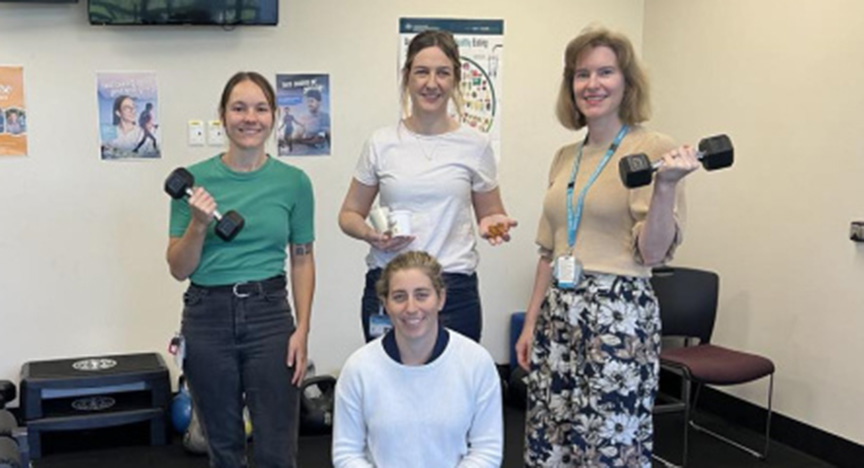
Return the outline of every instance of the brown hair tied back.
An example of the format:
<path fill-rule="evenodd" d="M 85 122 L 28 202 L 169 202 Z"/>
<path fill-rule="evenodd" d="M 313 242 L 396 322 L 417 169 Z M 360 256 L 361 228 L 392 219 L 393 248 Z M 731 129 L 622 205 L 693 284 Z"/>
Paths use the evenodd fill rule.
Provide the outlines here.
<path fill-rule="evenodd" d="M 423 272 L 431 281 L 434 288 L 439 297 L 446 287 L 442 275 L 442 268 L 438 261 L 432 256 L 426 252 L 422 251 L 408 251 L 398 255 L 391 260 L 384 269 L 379 279 L 376 284 L 376 291 L 379 297 L 383 300 L 388 296 L 390 289 L 390 281 L 395 272 L 412 269 L 417 269 Z"/>

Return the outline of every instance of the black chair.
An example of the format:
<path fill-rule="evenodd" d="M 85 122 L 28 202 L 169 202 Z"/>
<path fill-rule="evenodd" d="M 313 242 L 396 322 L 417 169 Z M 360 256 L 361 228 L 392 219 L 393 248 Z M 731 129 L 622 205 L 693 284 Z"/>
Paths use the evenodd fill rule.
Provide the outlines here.
<path fill-rule="evenodd" d="M 671 405 L 655 405 L 655 414 L 671 411 L 683 411 L 685 415 L 683 461 L 681 466 L 686 466 L 688 454 L 688 426 L 707 434 L 761 459 L 767 458 L 770 440 L 770 428 L 772 409 L 773 381 L 775 368 L 773 362 L 765 357 L 711 344 L 711 337 L 715 322 L 718 301 L 719 279 L 716 273 L 696 269 L 676 267 L 662 267 L 654 270 L 651 282 L 659 303 L 663 338 L 683 338 L 684 346 L 661 349 L 660 357 L 661 368 L 679 375 L 682 382 L 680 399 L 674 399 Z M 703 427 L 693 421 L 692 413 L 696 408 L 700 388 L 704 385 L 726 386 L 741 384 L 758 380 L 764 377 L 769 377 L 764 449 L 760 452 Z M 691 385 L 695 385 L 695 394 L 691 400 Z M 663 462 L 670 465 L 667 461 L 659 458 Z"/>

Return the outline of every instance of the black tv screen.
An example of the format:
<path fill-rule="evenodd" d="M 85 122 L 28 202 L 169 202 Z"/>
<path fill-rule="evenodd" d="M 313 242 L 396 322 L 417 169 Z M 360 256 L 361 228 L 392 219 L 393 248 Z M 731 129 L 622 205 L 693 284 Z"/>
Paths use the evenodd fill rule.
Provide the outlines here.
<path fill-rule="evenodd" d="M 88 0 L 88 11 L 90 23 L 96 25 L 273 25 L 278 24 L 278 0 Z"/>

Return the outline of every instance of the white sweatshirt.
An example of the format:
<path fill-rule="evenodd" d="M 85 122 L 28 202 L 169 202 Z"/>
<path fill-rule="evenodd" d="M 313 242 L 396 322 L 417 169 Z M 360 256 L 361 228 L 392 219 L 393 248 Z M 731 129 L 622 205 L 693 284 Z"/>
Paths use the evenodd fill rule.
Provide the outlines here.
<path fill-rule="evenodd" d="M 350 356 L 337 380 L 333 440 L 333 463 L 336 468 L 440 468 L 445 467 L 474 468 L 498 467 L 502 464 L 503 430 L 500 381 L 493 359 L 483 347 L 459 334 L 448 331 L 450 339 L 443 353 L 431 363 L 420 366 L 405 366 L 395 361 L 386 354 L 380 338 L 369 343 Z"/>

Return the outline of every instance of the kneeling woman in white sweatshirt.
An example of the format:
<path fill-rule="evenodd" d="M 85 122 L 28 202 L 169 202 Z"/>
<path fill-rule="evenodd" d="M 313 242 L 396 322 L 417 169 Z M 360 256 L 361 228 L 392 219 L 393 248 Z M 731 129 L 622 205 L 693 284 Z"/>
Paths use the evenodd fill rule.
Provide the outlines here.
<path fill-rule="evenodd" d="M 338 379 L 336 394 L 333 445 L 333 461 L 336 468 L 371 467 L 384 468 L 499 467 L 502 461 L 503 431 L 500 382 L 493 359 L 484 348 L 469 339 L 438 325 L 438 313 L 447 299 L 439 263 L 426 252 L 406 252 L 396 257 L 385 267 L 376 288 L 393 328 L 383 336 L 367 344 L 349 357 Z"/>

